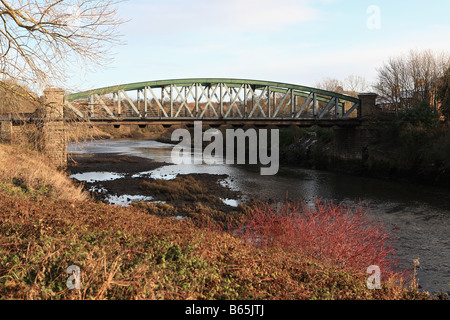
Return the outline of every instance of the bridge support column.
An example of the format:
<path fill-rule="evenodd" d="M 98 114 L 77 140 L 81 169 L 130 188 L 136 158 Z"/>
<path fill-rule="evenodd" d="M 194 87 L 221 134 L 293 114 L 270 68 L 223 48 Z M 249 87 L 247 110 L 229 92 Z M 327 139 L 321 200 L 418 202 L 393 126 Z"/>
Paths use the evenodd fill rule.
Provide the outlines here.
<path fill-rule="evenodd" d="M 65 167 L 67 164 L 67 157 L 66 130 L 63 115 L 64 99 L 65 91 L 57 88 L 49 88 L 44 91 L 45 98 L 44 115 L 45 120 L 43 126 L 43 152 L 48 155 L 55 165 L 59 167 Z"/>
<path fill-rule="evenodd" d="M 378 96 L 377 94 L 373 93 L 363 93 L 358 95 L 358 97 L 361 101 L 360 117 L 366 118 L 375 116 L 378 114 L 378 110 L 376 107 L 376 100 Z"/>

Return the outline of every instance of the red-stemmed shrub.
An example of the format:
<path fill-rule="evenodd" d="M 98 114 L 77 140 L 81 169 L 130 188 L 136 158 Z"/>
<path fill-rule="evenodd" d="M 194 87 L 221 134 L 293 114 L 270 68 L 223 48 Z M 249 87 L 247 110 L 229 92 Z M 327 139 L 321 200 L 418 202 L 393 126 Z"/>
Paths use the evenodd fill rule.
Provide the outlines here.
<path fill-rule="evenodd" d="M 372 265 L 377 265 L 385 276 L 399 273 L 396 267 L 398 263 L 394 249 L 392 245 L 393 238 L 391 233 L 387 232 L 381 223 L 369 218 L 364 212 L 361 206 L 350 207 L 317 200 L 312 206 L 305 203 L 287 203 L 277 207 L 267 204 L 255 206 L 247 221 L 233 230 L 245 240 L 262 248 L 279 247 L 285 250 L 296 251 L 306 258 L 310 258 L 335 265 L 347 270 L 365 273 L 368 267 Z"/>

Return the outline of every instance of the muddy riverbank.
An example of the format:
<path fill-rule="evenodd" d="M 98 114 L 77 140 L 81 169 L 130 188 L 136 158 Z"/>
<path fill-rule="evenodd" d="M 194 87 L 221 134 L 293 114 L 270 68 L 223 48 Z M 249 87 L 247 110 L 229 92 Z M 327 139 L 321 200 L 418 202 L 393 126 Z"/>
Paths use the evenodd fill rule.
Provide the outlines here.
<path fill-rule="evenodd" d="M 214 175 L 208 174 L 190 174 L 178 176 L 172 179 L 163 176 L 159 179 L 155 179 L 144 173 L 163 167 L 166 163 L 158 162 L 135 156 L 111 153 L 102 154 L 72 154 L 67 171 L 74 179 L 76 183 L 82 183 L 95 200 L 117 205 L 127 206 L 132 205 L 139 206 L 162 216 L 171 216 L 179 218 L 190 217 L 209 216 L 218 221 L 226 221 L 229 217 L 240 217 L 248 207 L 240 205 L 241 193 L 227 187 L 221 182 L 229 176 L 221 174 Z"/>

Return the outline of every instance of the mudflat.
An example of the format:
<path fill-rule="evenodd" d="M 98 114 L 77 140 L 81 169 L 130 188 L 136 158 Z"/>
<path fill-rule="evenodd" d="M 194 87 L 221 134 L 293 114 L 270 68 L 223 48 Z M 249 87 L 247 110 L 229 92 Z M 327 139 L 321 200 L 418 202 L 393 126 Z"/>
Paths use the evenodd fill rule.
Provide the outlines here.
<path fill-rule="evenodd" d="M 156 212 L 167 211 L 165 215 L 190 217 L 200 214 L 205 215 L 220 216 L 221 221 L 227 213 L 234 215 L 243 210 L 242 206 L 231 206 L 223 201 L 223 199 L 232 199 L 237 200 L 241 199 L 241 193 L 230 189 L 222 185 L 220 181 L 226 179 L 228 175 L 198 174 L 179 175 L 174 180 L 155 179 L 138 173 L 146 172 L 157 169 L 168 164 L 140 157 L 113 153 L 106 153 L 102 154 L 71 154 L 67 170 L 69 175 L 95 172 L 112 173 L 118 176 L 114 179 L 103 181 L 78 182 L 84 185 L 85 190 L 89 191 L 95 200 L 107 202 L 109 197 L 114 196 L 139 196 L 151 198 L 150 204 L 143 201 L 134 204 Z M 152 210 L 157 206 L 159 210 Z"/>

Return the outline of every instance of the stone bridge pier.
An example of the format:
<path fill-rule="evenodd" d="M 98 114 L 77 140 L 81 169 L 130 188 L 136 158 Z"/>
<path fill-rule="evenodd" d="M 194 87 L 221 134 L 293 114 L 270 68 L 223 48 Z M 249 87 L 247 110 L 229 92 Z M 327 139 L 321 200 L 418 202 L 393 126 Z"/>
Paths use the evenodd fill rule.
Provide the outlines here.
<path fill-rule="evenodd" d="M 57 88 L 49 88 L 44 91 L 45 98 L 43 110 L 44 120 L 42 128 L 42 133 L 43 137 L 42 142 L 42 148 L 44 152 L 57 167 L 65 167 L 67 164 L 67 151 L 66 128 L 64 120 L 64 102 L 65 90 Z"/>
<path fill-rule="evenodd" d="M 334 127 L 334 155 L 338 158 L 345 160 L 363 160 L 365 150 L 370 143 L 376 137 L 372 131 L 362 125 L 361 127 L 353 127 L 349 128 L 345 127 Z M 366 121 L 375 118 L 379 111 L 376 107 L 376 99 L 378 95 L 374 93 L 364 93 L 359 95 L 359 99 L 361 100 L 361 104 L 360 115 L 361 119 Z"/>
<path fill-rule="evenodd" d="M 0 124 L 0 141 L 11 142 L 13 133 L 13 122 L 11 121 L 2 121 Z"/>
<path fill-rule="evenodd" d="M 65 90 L 54 88 L 44 90 L 45 99 L 42 104 L 32 115 L 18 113 L 14 118 L 12 114 L 7 118 L 3 118 L 0 124 L 0 141 L 23 146 L 29 145 L 33 148 L 47 155 L 51 162 L 58 167 L 62 168 L 67 165 L 66 136 L 66 128 L 64 118 L 64 102 Z M 28 120 L 32 117 L 37 117 L 37 120 Z"/>

